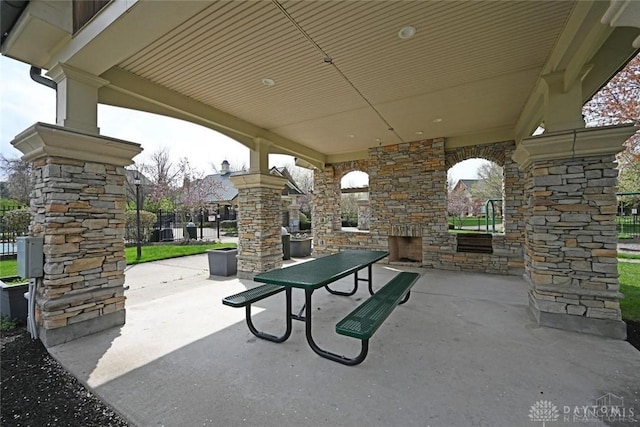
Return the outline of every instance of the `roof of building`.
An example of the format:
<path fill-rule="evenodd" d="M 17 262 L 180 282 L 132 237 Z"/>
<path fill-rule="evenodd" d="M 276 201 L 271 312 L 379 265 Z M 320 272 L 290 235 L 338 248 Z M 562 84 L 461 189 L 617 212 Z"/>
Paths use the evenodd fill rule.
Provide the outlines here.
<path fill-rule="evenodd" d="M 461 183 L 460 182 L 468 189 L 472 189 L 471 188 L 476 185 L 479 180 L 477 179 L 462 179 L 457 182 Z"/>
<path fill-rule="evenodd" d="M 237 197 L 238 191 L 231 181 L 229 177 L 247 173 L 246 171 L 240 171 L 236 172 L 228 172 L 209 175 L 203 178 L 199 185 L 204 185 L 210 188 L 210 194 L 204 197 L 205 203 L 214 203 L 231 202 Z M 288 180 L 282 192 L 282 195 L 301 195 L 306 194 L 299 187 L 286 167 L 271 167 L 270 174 L 286 178 Z"/>

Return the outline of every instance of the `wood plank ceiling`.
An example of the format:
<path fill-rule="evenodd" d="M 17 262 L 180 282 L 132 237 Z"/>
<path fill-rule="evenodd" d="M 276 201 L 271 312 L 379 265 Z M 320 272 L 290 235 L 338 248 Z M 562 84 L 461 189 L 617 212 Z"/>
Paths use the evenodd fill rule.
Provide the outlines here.
<path fill-rule="evenodd" d="M 434 137 L 466 135 L 513 128 L 566 21 L 574 6 L 574 2 L 545 2 L 317 1 L 215 1 L 207 8 L 120 64 L 122 69 L 329 155 L 360 151 L 372 146 Z M 405 26 L 415 26 L 416 34 L 407 40 L 398 37 L 399 30 Z M 272 79 L 275 85 L 263 85 L 263 79 Z"/>

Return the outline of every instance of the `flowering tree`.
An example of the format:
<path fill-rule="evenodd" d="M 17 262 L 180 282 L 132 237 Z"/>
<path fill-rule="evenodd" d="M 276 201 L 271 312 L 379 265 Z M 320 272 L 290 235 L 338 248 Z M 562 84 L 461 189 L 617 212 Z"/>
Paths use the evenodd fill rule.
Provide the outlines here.
<path fill-rule="evenodd" d="M 640 126 L 640 54 L 634 58 L 599 91 L 583 108 L 583 113 L 588 125 L 600 126 L 627 123 L 634 123 Z M 640 192 L 640 133 L 636 132 L 633 136 L 626 141 L 624 151 L 618 155 L 619 181 L 619 191 L 626 192 Z M 638 205 L 640 201 L 640 197 L 622 197 L 623 203 Z"/>
<path fill-rule="evenodd" d="M 452 181 L 448 179 L 448 190 L 447 211 L 450 216 L 454 217 L 458 217 L 460 220 L 460 228 L 462 223 L 461 218 L 468 210 L 469 201 L 468 197 L 462 189 L 454 190 L 454 186 Z"/>
<path fill-rule="evenodd" d="M 149 163 L 140 164 L 140 168 L 151 183 L 146 190 L 144 205 L 146 210 L 152 211 L 156 211 L 160 209 L 164 211 L 169 211 L 174 209 L 178 192 L 179 179 L 181 175 L 180 167 L 171 162 L 169 150 L 165 147 L 151 154 Z"/>
<path fill-rule="evenodd" d="M 640 126 L 640 54 L 634 58 L 585 104 L 583 111 L 588 126 L 593 125 L 597 126 L 612 125 L 624 123 L 634 123 Z M 640 133 L 635 133 L 625 144 L 625 150 L 622 157 L 622 161 L 637 161 L 640 154 Z"/>
<path fill-rule="evenodd" d="M 501 199 L 503 194 L 503 168 L 495 163 L 493 162 L 488 162 L 481 165 L 477 170 L 478 180 L 476 184 L 470 189 L 474 204 L 476 204 L 474 211 L 479 211 L 488 199 Z"/>

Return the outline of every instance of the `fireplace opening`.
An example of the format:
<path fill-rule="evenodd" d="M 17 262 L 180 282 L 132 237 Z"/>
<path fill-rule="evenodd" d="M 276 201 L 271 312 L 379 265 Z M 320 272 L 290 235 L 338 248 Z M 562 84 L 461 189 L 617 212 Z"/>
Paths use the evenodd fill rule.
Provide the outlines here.
<path fill-rule="evenodd" d="M 389 236 L 389 262 L 415 263 L 422 263 L 422 237 L 394 236 Z"/>

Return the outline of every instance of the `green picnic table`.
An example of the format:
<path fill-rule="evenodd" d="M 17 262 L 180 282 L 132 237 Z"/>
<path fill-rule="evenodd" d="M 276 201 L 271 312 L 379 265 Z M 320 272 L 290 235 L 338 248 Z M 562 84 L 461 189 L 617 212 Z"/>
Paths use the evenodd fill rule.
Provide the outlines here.
<path fill-rule="evenodd" d="M 373 283 L 372 264 L 388 256 L 387 251 L 359 250 L 348 250 L 310 261 L 256 275 L 253 280 L 265 284 L 223 299 L 223 304 L 235 307 L 245 307 L 247 324 L 251 332 L 258 337 L 278 343 L 287 340 L 291 333 L 292 319 L 304 321 L 307 341 L 314 352 L 323 357 L 347 365 L 355 365 L 361 363 L 367 356 L 369 339 L 396 306 L 408 301 L 410 288 L 417 280 L 420 274 L 416 273 L 403 272 L 397 275 L 378 292 L 374 292 Z M 344 296 L 354 295 L 358 289 L 358 285 L 361 281 L 366 282 L 371 297 L 336 325 L 336 333 L 360 339 L 362 343 L 360 354 L 352 358 L 326 351 L 318 346 L 312 336 L 312 296 L 315 290 L 324 287 L 332 294 Z M 251 304 L 282 291 L 286 294 L 286 330 L 283 336 L 276 336 L 256 330 L 251 319 Z M 298 314 L 292 314 L 291 303 L 291 288 L 299 288 L 305 290 L 305 304 Z M 351 274 L 355 275 L 353 289 L 347 292 L 333 290 L 328 285 Z M 357 273 L 365 268 L 369 271 L 366 278 L 359 277 Z"/>

